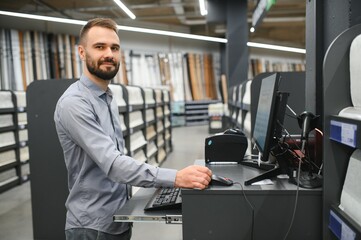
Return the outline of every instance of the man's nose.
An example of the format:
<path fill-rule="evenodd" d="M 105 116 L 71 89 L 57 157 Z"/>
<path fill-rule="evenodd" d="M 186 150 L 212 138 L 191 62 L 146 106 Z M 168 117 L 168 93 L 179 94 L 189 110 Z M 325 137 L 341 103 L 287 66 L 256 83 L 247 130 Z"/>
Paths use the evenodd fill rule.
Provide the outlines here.
<path fill-rule="evenodd" d="M 109 47 L 108 46 L 105 50 L 105 57 L 109 57 L 113 58 L 114 54 L 111 48 Z"/>

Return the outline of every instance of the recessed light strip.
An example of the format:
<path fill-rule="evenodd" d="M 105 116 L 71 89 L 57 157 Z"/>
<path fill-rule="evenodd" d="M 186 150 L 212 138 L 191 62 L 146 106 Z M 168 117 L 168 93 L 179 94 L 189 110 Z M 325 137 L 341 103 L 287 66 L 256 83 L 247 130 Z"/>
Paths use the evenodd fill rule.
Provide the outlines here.
<path fill-rule="evenodd" d="M 251 47 L 260 48 L 275 50 L 290 52 L 306 54 L 306 50 L 305 49 L 289 47 L 282 46 L 276 45 L 267 44 L 251 42 L 249 42 L 248 41 L 247 46 Z"/>
<path fill-rule="evenodd" d="M 2 15 L 18 17 L 31 19 L 48 21 L 55 22 L 72 24 L 79 25 L 85 25 L 87 21 L 77 20 L 69 19 L 54 17 L 45 16 L 29 14 L 12 12 L 4 11 L 0 11 L 0 15 Z"/>
<path fill-rule="evenodd" d="M 119 0 L 112 0 L 128 15 L 131 19 L 135 19 L 136 17 L 123 3 Z"/>
<path fill-rule="evenodd" d="M 169 36 L 199 40 L 215 42 L 223 43 L 227 43 L 227 39 L 223 38 L 220 38 L 204 36 L 191 34 L 183 33 L 168 31 L 151 29 L 136 27 L 134 27 L 118 25 L 118 29 L 120 30 L 138 32 L 154 34 L 161 35 Z M 4 15 L 9 16 L 25 18 L 38 20 L 42 20 L 54 22 L 65 23 L 79 25 L 84 25 L 88 22 L 87 21 L 68 19 L 61 18 L 29 14 L 4 11 L 0 11 L 0 15 Z"/>
<path fill-rule="evenodd" d="M 227 39 L 223 38 L 210 37 L 206 36 L 197 35 L 184 33 L 176 32 L 161 30 L 142 28 L 136 27 L 124 26 L 118 25 L 118 29 L 121 30 L 137 32 L 148 33 L 152 34 L 170 36 L 175 37 L 186 38 L 191 39 L 208 41 L 215 42 L 223 43 L 227 43 Z"/>

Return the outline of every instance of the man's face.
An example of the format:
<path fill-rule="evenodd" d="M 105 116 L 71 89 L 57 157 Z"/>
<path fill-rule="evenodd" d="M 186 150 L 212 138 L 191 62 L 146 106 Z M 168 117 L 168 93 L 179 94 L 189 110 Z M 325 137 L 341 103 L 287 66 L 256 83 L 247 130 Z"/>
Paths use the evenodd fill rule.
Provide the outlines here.
<path fill-rule="evenodd" d="M 86 66 L 86 70 L 92 75 L 100 79 L 105 80 L 111 80 L 117 73 L 119 69 L 120 51 L 120 45 L 118 36 L 113 30 L 105 28 L 99 27 L 94 27 L 89 30 L 87 35 L 85 44 L 80 50 L 80 54 L 83 60 L 85 60 Z"/>

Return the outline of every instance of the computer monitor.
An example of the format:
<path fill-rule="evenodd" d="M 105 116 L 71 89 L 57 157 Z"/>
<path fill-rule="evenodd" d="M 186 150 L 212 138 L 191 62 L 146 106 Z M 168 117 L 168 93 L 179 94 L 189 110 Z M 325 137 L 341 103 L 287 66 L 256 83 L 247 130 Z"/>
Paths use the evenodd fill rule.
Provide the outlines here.
<path fill-rule="evenodd" d="M 282 137 L 282 131 L 287 101 L 289 94 L 278 92 L 278 87 L 280 80 L 280 73 L 275 73 L 263 79 L 261 85 L 258 105 L 253 133 L 253 139 L 261 155 L 261 161 L 268 161 L 270 154 L 276 155 L 279 151 L 280 138 Z M 265 173 L 245 182 L 245 185 L 249 185 L 253 183 L 264 179 L 273 177 L 288 172 L 288 166 L 286 162 L 278 161 L 278 166 L 275 168 Z"/>
<path fill-rule="evenodd" d="M 278 87 L 280 80 L 280 75 L 278 72 L 263 79 L 262 81 L 256 115 L 255 124 L 253 134 L 253 139 L 257 147 L 260 152 L 262 161 L 268 161 L 270 152 L 273 146 L 277 143 L 278 139 L 282 137 L 282 128 L 280 124 L 283 124 L 287 100 L 285 95 L 281 96 L 278 92 Z"/>

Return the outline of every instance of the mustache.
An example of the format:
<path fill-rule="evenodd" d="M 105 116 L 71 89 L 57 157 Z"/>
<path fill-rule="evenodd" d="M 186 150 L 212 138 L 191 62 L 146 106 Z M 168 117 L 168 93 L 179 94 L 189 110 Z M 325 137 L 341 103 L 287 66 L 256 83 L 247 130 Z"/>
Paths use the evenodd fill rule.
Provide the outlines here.
<path fill-rule="evenodd" d="M 106 58 L 102 60 L 99 60 L 98 63 L 100 65 L 104 63 L 112 63 L 115 67 L 117 64 L 117 62 L 112 58 Z"/>

